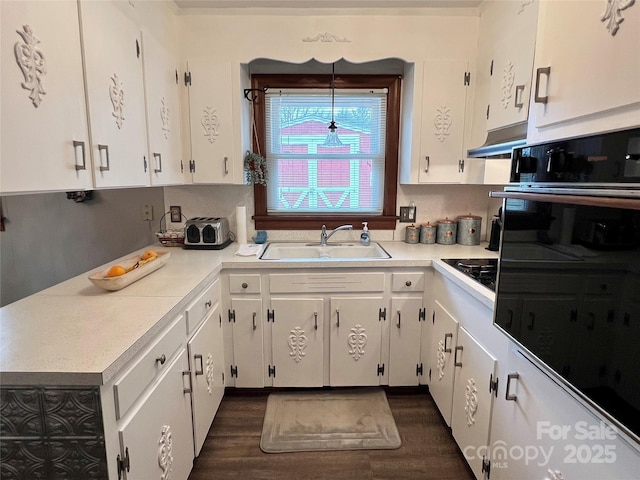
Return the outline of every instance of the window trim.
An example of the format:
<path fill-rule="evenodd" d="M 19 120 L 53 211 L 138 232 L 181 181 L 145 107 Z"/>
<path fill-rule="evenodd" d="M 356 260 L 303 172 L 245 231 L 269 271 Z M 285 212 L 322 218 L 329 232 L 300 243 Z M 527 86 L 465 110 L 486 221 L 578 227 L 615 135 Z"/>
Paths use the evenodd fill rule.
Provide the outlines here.
<path fill-rule="evenodd" d="M 362 214 L 282 214 L 267 213 L 267 188 L 262 185 L 254 185 L 254 205 L 255 213 L 253 217 L 256 230 L 310 230 L 319 229 L 323 224 L 332 229 L 343 224 L 354 224 L 354 228 L 359 229 L 360 222 L 367 221 L 370 229 L 387 230 L 395 230 L 397 218 L 396 209 L 401 96 L 400 98 L 401 77 L 396 75 L 335 75 L 335 88 L 388 88 L 386 145 L 385 151 L 384 194 L 382 215 Z M 255 74 L 251 78 L 252 88 L 263 91 L 269 88 L 316 88 L 327 89 L 331 84 L 331 75 L 289 75 Z M 254 95 L 253 108 L 257 140 L 263 151 L 265 144 L 265 108 L 264 95 Z"/>

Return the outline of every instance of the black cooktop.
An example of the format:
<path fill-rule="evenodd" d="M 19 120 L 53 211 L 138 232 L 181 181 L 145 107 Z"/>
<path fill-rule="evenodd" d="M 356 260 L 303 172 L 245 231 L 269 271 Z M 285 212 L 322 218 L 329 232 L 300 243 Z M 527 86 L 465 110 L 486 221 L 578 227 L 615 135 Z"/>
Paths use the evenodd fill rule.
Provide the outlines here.
<path fill-rule="evenodd" d="M 444 262 L 452 266 L 466 275 L 470 277 L 491 290 L 495 292 L 498 260 L 494 258 L 492 259 L 443 259 Z"/>

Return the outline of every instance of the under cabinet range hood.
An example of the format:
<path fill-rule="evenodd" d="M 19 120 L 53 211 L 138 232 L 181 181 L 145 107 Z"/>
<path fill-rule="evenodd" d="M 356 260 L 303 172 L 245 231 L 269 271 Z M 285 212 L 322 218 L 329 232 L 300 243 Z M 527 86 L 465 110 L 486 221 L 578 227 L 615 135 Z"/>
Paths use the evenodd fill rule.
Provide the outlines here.
<path fill-rule="evenodd" d="M 526 144 L 527 122 L 522 122 L 510 126 L 494 130 L 488 132 L 485 143 L 480 147 L 468 150 L 467 156 L 471 158 L 510 158 L 513 148 L 524 146 Z"/>

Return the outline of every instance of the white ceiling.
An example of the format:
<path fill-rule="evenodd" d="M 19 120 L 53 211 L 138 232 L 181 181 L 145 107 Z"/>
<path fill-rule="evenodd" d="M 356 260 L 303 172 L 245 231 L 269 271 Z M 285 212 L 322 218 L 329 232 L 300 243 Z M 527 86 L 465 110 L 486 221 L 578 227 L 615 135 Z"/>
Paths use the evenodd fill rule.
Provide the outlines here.
<path fill-rule="evenodd" d="M 477 7 L 483 0 L 173 0 L 181 9 L 199 8 L 464 8 Z"/>

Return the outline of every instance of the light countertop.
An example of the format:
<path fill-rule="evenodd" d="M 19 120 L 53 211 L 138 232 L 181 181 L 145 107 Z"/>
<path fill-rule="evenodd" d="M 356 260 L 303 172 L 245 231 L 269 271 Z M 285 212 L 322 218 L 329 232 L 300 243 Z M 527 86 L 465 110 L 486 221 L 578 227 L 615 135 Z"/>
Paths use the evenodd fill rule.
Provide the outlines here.
<path fill-rule="evenodd" d="M 312 269 L 332 267 L 352 268 L 357 267 L 432 267 L 446 275 L 471 294 L 492 308 L 494 296 L 490 291 L 439 260 L 443 258 L 497 258 L 496 253 L 485 250 L 486 243 L 479 246 L 406 244 L 402 242 L 379 242 L 391 255 L 392 259 L 357 261 L 332 260 L 314 261 L 262 261 L 255 256 L 245 257 L 237 256 L 238 245 L 234 243 L 223 250 L 188 250 L 152 245 L 6 306 L 0 309 L 0 383 L 5 384 L 43 384 L 98 385 L 106 383 L 160 331 L 182 312 L 195 295 L 224 269 L 272 269 L 295 268 Z M 121 260 L 143 252 L 148 248 L 171 251 L 171 256 L 165 266 L 119 291 L 105 291 L 93 285 L 87 277 L 101 271 Z"/>

